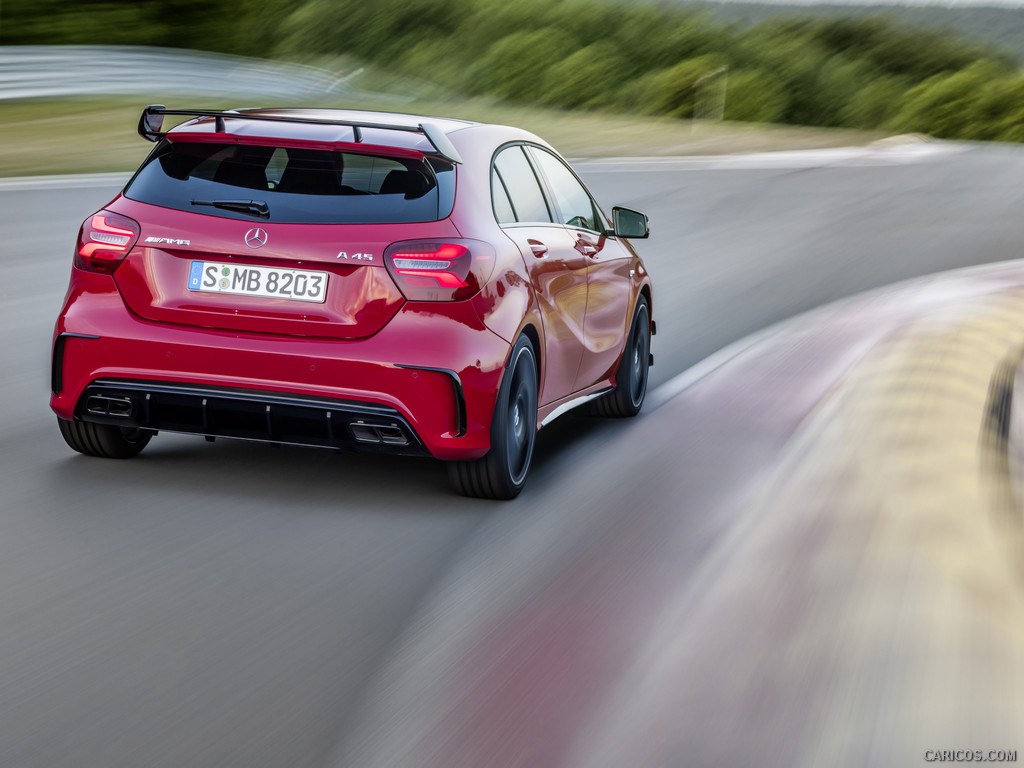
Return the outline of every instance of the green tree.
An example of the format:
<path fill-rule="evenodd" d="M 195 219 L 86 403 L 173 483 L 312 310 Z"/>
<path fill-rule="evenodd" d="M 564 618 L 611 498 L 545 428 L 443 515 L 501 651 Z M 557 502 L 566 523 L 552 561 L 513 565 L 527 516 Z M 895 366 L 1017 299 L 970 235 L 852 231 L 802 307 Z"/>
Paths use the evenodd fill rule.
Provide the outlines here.
<path fill-rule="evenodd" d="M 781 83 L 773 75 L 761 70 L 729 72 L 725 108 L 725 120 L 771 123 L 780 121 L 785 113 L 787 105 L 786 93 Z"/>
<path fill-rule="evenodd" d="M 783 122 L 809 125 L 818 124 L 819 116 L 819 74 L 828 59 L 828 52 L 819 45 L 807 39 L 804 25 L 780 22 L 768 22 L 743 33 L 738 40 L 736 57 L 739 69 L 761 69 L 772 75 L 780 84 L 785 91 L 787 103 L 786 110 L 782 117 Z"/>
<path fill-rule="evenodd" d="M 963 70 L 947 75 L 937 75 L 912 89 L 907 93 L 900 111 L 893 121 L 893 126 L 896 130 L 922 132 L 942 138 L 963 139 L 978 138 L 984 133 L 985 123 L 979 119 L 982 92 L 991 86 L 993 78 L 998 78 L 1001 73 L 986 63 L 977 63 Z"/>
<path fill-rule="evenodd" d="M 834 127 L 843 125 L 844 112 L 866 82 L 871 82 L 874 76 L 866 63 L 838 54 L 827 59 L 813 77 L 813 87 L 816 92 L 814 98 L 813 115 L 807 120 L 808 124 Z"/>
<path fill-rule="evenodd" d="M 548 68 L 543 77 L 540 99 L 542 103 L 567 108 L 588 107 L 605 104 L 611 101 L 627 67 L 625 60 L 617 52 L 614 46 L 607 42 L 598 42 L 579 50 Z"/>
<path fill-rule="evenodd" d="M 643 114 L 664 115 L 686 118 L 693 117 L 695 98 L 694 86 L 699 78 L 721 67 L 725 62 L 721 56 L 706 55 L 685 60 L 673 66 L 651 72 L 626 85 L 620 92 L 619 103 Z"/>
<path fill-rule="evenodd" d="M 550 7 L 548 0 L 517 0 L 513 2 L 493 2 L 489 0 L 478 0 L 461 20 L 448 42 L 454 50 L 455 56 L 465 68 L 482 59 L 496 42 L 515 32 L 529 32 L 548 25 L 541 21 Z"/>
<path fill-rule="evenodd" d="M 355 54 L 370 60 L 387 64 L 399 60 L 408 48 L 423 40 L 451 35 L 472 6 L 470 0 L 396 0 L 308 0 L 291 14 L 282 24 L 282 41 L 277 49 L 279 53 Z"/>
<path fill-rule="evenodd" d="M 989 140 L 1013 141 L 1017 142 L 1024 141 L 1024 73 L 1013 77 L 991 79 L 980 94 L 976 110 L 979 118 L 979 123 L 983 123 L 983 128 L 976 137 Z"/>
<path fill-rule="evenodd" d="M 909 84 L 905 78 L 894 76 L 881 76 L 871 80 L 861 87 L 840 113 L 840 121 L 842 125 L 864 129 L 883 127 L 896 115 Z"/>
<path fill-rule="evenodd" d="M 114 4 L 100 0 L 83 0 L 73 3 L 63 0 L 5 0 L 0 3 L 2 22 L 0 29 L 0 42 L 5 45 L 52 44 L 154 45 L 160 31 L 147 19 L 147 3 Z"/>
<path fill-rule="evenodd" d="M 514 101 L 528 102 L 539 100 L 541 93 L 540 84 L 547 69 L 558 62 L 564 56 L 572 53 L 575 47 L 573 40 L 560 30 L 553 28 L 544 28 L 534 31 L 513 33 L 495 43 L 473 71 L 474 91 Z"/>

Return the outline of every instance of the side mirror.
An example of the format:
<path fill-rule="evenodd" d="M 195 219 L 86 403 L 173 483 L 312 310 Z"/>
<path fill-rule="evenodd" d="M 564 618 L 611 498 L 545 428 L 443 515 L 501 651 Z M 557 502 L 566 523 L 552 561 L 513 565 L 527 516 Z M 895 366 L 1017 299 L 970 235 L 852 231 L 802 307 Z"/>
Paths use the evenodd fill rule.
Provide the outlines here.
<path fill-rule="evenodd" d="M 613 235 L 629 239 L 643 239 L 649 237 L 649 225 L 647 216 L 637 211 L 621 207 L 613 207 L 612 211 L 613 225 Z"/>

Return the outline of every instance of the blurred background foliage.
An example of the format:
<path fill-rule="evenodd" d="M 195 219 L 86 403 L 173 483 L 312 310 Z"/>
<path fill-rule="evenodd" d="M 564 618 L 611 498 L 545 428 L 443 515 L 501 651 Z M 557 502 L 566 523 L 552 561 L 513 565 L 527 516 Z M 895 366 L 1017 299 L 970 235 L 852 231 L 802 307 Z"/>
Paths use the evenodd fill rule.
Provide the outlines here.
<path fill-rule="evenodd" d="M 687 118 L 696 116 L 698 79 L 723 67 L 724 116 L 728 120 L 921 132 L 944 138 L 1024 141 L 1024 74 L 1014 56 L 946 32 L 919 30 L 882 17 L 769 19 L 752 26 L 724 22 L 692 6 L 581 0 L 164 0 L 5 0 L 0 11 L 0 44 L 119 44 L 173 46 L 304 61 L 319 57 L 356 57 L 383 71 L 430 81 L 455 93 L 487 97 L 511 103 Z"/>

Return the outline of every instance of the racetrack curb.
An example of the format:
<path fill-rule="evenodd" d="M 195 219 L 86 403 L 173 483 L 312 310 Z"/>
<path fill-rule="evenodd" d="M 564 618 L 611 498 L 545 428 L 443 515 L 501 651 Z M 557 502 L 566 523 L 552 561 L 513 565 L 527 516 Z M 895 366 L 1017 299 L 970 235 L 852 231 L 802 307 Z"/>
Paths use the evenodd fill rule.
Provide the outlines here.
<path fill-rule="evenodd" d="M 944 514 L 953 508 L 990 517 L 992 542 L 1007 553 L 1007 561 L 1024 584 L 1024 538 L 1020 500 L 1024 498 L 1024 410 L 1020 402 L 1024 394 L 1021 369 L 1024 358 L 1024 286 L 1019 286 L 923 317 L 894 332 L 849 369 L 794 437 L 792 473 L 784 469 L 772 491 L 779 505 L 778 496 L 805 496 L 811 488 L 830 487 L 829 499 L 839 499 L 842 507 L 882 504 L 900 512 L 901 517 L 920 516 L 923 525 L 931 514 Z M 984 520 L 978 517 L 972 525 L 985 530 Z M 974 568 L 960 561 L 956 570 Z"/>

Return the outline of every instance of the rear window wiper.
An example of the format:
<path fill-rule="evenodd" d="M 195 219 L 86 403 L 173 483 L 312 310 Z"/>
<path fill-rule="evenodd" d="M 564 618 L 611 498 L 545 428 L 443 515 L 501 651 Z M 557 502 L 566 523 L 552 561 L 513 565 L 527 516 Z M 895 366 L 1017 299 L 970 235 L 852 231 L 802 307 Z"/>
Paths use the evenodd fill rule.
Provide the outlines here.
<path fill-rule="evenodd" d="M 210 206 L 249 214 L 265 218 L 269 217 L 269 207 L 264 201 L 250 200 L 196 200 L 194 199 L 190 201 L 192 205 Z"/>

